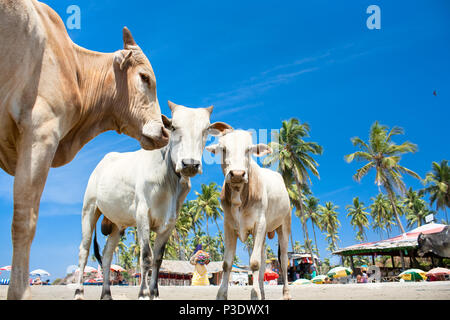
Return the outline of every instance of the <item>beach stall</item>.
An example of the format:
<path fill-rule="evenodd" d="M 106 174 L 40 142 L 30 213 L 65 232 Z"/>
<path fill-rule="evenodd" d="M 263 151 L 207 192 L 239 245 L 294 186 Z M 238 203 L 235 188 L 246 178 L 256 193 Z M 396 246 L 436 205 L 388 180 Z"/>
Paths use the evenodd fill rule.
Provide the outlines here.
<path fill-rule="evenodd" d="M 355 275 L 360 274 L 360 269 L 354 267 L 353 256 L 368 256 L 372 258 L 372 263 L 375 267 L 375 258 L 381 256 L 390 256 L 392 264 L 392 268 L 380 267 L 381 277 L 381 281 L 394 281 L 401 272 L 407 268 L 418 268 L 419 266 L 417 259 L 418 238 L 419 234 L 431 234 L 441 232 L 446 226 L 442 224 L 430 223 L 409 231 L 404 234 L 384 240 L 353 245 L 334 251 L 333 254 L 343 257 L 350 257 L 351 267 Z M 442 259 L 436 256 L 431 253 L 427 253 L 424 257 L 429 258 L 433 268 L 438 264 L 442 264 Z M 400 264 L 396 264 L 394 257 L 400 257 Z"/>
<path fill-rule="evenodd" d="M 296 253 L 288 252 L 289 265 L 288 268 L 288 282 L 292 282 L 298 279 L 303 278 L 311 277 L 312 279 L 311 272 L 311 266 L 313 265 L 313 261 L 311 255 L 305 252 Z M 317 266 L 321 266 L 321 262 L 316 255 L 312 255 L 315 261 Z"/>

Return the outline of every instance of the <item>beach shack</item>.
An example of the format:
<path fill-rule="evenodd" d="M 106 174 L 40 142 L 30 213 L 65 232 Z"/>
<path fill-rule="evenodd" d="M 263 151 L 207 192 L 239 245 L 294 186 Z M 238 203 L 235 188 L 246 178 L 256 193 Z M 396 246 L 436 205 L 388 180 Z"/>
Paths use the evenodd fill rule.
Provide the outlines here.
<path fill-rule="evenodd" d="M 314 253 L 312 258 L 310 254 L 305 252 L 293 253 L 295 252 L 288 252 L 289 265 L 288 266 L 288 281 L 291 282 L 301 278 L 306 278 L 310 277 L 310 269 L 313 264 L 313 258 L 314 258 L 316 265 L 319 266 L 322 264 L 318 257 Z"/>
<path fill-rule="evenodd" d="M 166 286 L 187 286 L 191 285 L 192 276 L 194 271 L 194 267 L 189 261 L 177 260 L 163 260 L 160 269 L 158 281 L 159 285 Z M 222 278 L 222 266 L 223 262 L 212 261 L 205 267 L 207 268 L 210 282 L 211 285 L 219 285 Z"/>
<path fill-rule="evenodd" d="M 418 237 L 420 233 L 427 234 L 431 234 L 440 232 L 446 227 L 443 224 L 429 223 L 414 229 L 401 235 L 384 240 L 353 245 L 334 251 L 333 254 L 343 257 L 350 257 L 350 262 L 354 275 L 360 274 L 360 270 L 354 266 L 353 256 L 367 256 L 371 257 L 373 266 L 376 266 L 375 258 L 382 256 L 390 256 L 392 264 L 392 268 L 383 267 L 379 267 L 381 275 L 381 281 L 393 281 L 397 275 L 407 268 L 418 268 L 419 264 L 417 260 Z M 430 253 L 423 256 L 430 259 L 433 268 L 438 264 L 442 264 L 442 259 Z M 399 257 L 400 263 L 395 263 L 395 257 Z"/>

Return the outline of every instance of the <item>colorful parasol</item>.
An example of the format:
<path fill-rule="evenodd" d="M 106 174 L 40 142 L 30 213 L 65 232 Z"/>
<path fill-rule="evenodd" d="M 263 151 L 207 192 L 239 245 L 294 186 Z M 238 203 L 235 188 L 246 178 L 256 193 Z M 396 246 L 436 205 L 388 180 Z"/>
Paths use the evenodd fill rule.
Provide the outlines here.
<path fill-rule="evenodd" d="M 11 271 L 11 266 L 10 265 L 8 266 L 4 266 L 0 268 L 0 270 L 5 271 Z"/>
<path fill-rule="evenodd" d="M 439 267 L 432 269 L 427 272 L 426 275 L 427 276 L 433 276 L 446 275 L 450 275 L 450 269 Z"/>
<path fill-rule="evenodd" d="M 319 275 L 315 277 L 311 280 L 313 282 L 311 283 L 317 284 L 321 284 L 325 283 L 325 279 L 327 278 L 327 275 Z"/>
<path fill-rule="evenodd" d="M 118 265 L 113 264 L 110 266 L 110 270 L 118 272 L 124 272 L 125 270 L 125 269 Z"/>
<path fill-rule="evenodd" d="M 336 267 L 328 271 L 327 276 L 330 278 L 334 278 L 347 277 L 347 276 L 352 274 L 353 272 L 350 268 L 346 267 Z"/>
<path fill-rule="evenodd" d="M 406 281 L 419 281 L 426 280 L 426 275 L 425 271 L 418 269 L 408 269 L 399 274 L 399 277 Z"/>
<path fill-rule="evenodd" d="M 291 284 L 296 285 L 303 285 L 312 284 L 312 282 L 311 281 L 307 279 L 301 279 L 303 278 L 299 279 L 298 279 Z"/>

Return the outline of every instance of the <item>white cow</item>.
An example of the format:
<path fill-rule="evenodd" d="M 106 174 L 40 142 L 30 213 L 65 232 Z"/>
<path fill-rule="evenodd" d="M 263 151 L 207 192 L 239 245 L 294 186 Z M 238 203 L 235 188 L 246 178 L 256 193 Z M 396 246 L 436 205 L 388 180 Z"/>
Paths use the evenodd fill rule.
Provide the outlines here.
<path fill-rule="evenodd" d="M 87 261 L 93 230 L 102 213 L 106 218 L 102 224 L 102 232 L 109 234 L 103 256 L 104 282 L 101 299 L 111 299 L 109 280 L 111 259 L 120 237 L 127 227 L 137 226 L 137 233 L 141 250 L 140 261 L 142 280 L 138 299 L 158 298 L 158 275 L 166 243 L 173 231 L 180 208 L 190 190 L 190 178 L 202 172 L 202 155 L 208 134 L 219 135 L 233 129 L 228 125 L 219 121 L 210 125 L 210 116 L 214 107 L 194 109 L 168 102 L 172 113 L 172 120 L 165 122 L 172 132 L 168 146 L 154 152 L 143 150 L 127 153 L 110 153 L 100 162 L 90 177 L 85 195 L 82 214 L 82 241 L 80 246 L 79 259 L 80 274 L 74 299 L 83 299 L 82 274 Z M 149 242 L 150 230 L 156 232 L 153 257 Z M 148 274 L 152 266 L 150 290 L 148 284 Z"/>
<path fill-rule="evenodd" d="M 253 145 L 251 132 L 237 130 L 220 137 L 218 144 L 209 146 L 205 149 L 215 154 L 220 154 L 222 167 L 225 178 L 221 196 L 221 203 L 224 210 L 225 250 L 223 267 L 224 273 L 222 283 L 217 295 L 217 299 L 227 299 L 229 277 L 235 255 L 237 238 L 245 243 L 250 233 L 254 238 L 254 246 L 250 261 L 250 267 L 253 272 L 253 288 L 251 294 L 251 299 L 265 299 L 263 281 L 265 266 L 265 239 L 268 232 L 272 237 L 275 230 L 278 234 L 279 250 L 279 257 L 281 261 L 282 278 L 284 282 L 283 291 L 283 299 L 290 299 L 287 275 L 288 259 L 287 253 L 289 236 L 291 231 L 291 213 L 289 197 L 283 180 L 280 174 L 271 170 L 260 167 L 250 156 L 254 155 L 260 157 L 272 152 L 268 146 L 263 144 Z"/>

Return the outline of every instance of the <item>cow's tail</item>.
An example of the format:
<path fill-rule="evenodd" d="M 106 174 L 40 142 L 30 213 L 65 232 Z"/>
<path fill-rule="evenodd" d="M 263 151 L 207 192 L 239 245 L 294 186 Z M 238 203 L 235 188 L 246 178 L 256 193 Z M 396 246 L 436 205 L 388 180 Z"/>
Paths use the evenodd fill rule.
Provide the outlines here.
<path fill-rule="evenodd" d="M 101 267 L 102 267 L 102 259 L 100 254 L 99 245 L 97 241 L 96 228 L 95 226 L 94 231 L 94 244 L 93 242 L 94 250 L 94 255 Z"/>
<path fill-rule="evenodd" d="M 281 266 L 280 250 L 280 245 L 278 242 L 278 251 L 277 256 L 279 265 Z"/>

